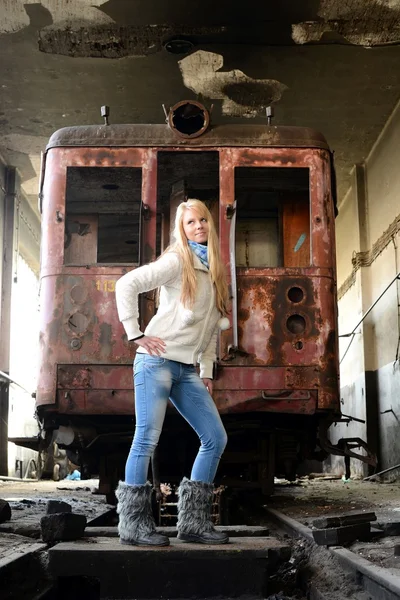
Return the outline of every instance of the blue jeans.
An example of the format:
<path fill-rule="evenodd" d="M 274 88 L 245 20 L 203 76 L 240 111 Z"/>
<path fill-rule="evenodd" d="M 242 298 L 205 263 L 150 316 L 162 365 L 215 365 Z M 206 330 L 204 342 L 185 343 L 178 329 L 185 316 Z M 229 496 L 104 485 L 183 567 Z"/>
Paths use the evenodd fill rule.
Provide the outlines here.
<path fill-rule="evenodd" d="M 132 485 L 143 485 L 147 480 L 149 462 L 159 440 L 169 399 L 195 431 L 199 437 L 201 445 L 192 468 L 191 479 L 212 484 L 222 454 L 227 442 L 227 436 L 219 414 L 214 402 L 196 371 L 194 366 L 138 352 L 134 362 L 134 376 L 136 423 L 135 433 L 125 470 L 125 483 Z"/>

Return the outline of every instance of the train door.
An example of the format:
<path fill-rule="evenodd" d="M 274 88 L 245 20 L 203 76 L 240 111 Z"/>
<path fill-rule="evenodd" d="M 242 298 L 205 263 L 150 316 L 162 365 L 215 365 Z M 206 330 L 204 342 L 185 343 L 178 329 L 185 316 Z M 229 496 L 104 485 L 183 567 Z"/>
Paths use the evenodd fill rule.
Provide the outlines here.
<path fill-rule="evenodd" d="M 230 166 L 222 170 L 221 212 L 224 216 L 222 250 L 230 270 L 233 302 L 232 331 L 224 335 L 221 351 L 222 356 L 229 354 L 230 364 L 253 366 L 281 367 L 295 362 L 302 362 L 302 354 L 284 350 L 287 341 L 296 351 L 295 342 L 302 342 L 301 335 L 305 333 L 304 318 L 299 314 L 294 317 L 287 328 L 285 318 L 293 309 L 293 302 L 287 297 L 288 277 L 292 276 L 293 287 L 297 287 L 296 278 L 305 276 L 312 265 L 311 204 L 310 170 L 300 157 L 296 165 L 296 153 L 291 149 L 291 160 L 284 161 L 281 156 L 270 157 L 271 151 L 258 151 L 253 161 L 249 159 L 249 152 L 243 159 L 243 151 L 237 150 L 234 155 L 225 153 Z"/>

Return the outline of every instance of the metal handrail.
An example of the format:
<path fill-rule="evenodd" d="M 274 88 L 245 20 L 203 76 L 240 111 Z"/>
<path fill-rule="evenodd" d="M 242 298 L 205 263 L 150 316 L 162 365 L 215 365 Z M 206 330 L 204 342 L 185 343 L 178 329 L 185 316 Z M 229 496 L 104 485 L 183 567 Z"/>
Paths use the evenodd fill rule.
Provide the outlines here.
<path fill-rule="evenodd" d="M 236 207 L 236 199 L 232 206 L 232 212 L 229 237 L 229 254 L 230 262 L 231 284 L 232 308 L 232 319 L 233 341 L 233 348 L 230 350 L 237 350 L 238 346 L 238 325 L 237 302 L 237 291 L 236 268 L 236 215 L 237 212 Z"/>
<path fill-rule="evenodd" d="M 365 319 L 375 306 L 385 294 L 393 284 L 396 280 L 400 280 L 400 273 L 399 271 L 393 279 L 383 291 L 380 295 L 373 303 L 365 313 L 357 324 L 350 333 L 338 335 L 339 338 L 351 337 L 352 338 L 349 343 L 340 361 L 340 365 L 345 357 L 354 339 L 355 334 L 358 327 L 362 324 Z"/>
<path fill-rule="evenodd" d="M 34 397 L 34 393 L 33 393 L 29 391 L 23 386 L 8 375 L 2 371 L 0 371 L 0 379 L 3 378 L 5 379 L 12 384 L 16 385 L 19 387 L 31 396 Z"/>

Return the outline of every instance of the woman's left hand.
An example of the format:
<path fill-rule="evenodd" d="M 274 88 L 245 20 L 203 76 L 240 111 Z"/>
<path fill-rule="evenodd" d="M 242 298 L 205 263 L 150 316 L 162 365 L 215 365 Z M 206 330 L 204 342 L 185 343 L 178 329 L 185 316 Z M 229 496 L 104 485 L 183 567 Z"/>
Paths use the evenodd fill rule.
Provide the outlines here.
<path fill-rule="evenodd" d="M 204 378 L 202 380 L 208 391 L 211 396 L 213 392 L 213 381 L 212 379 Z"/>

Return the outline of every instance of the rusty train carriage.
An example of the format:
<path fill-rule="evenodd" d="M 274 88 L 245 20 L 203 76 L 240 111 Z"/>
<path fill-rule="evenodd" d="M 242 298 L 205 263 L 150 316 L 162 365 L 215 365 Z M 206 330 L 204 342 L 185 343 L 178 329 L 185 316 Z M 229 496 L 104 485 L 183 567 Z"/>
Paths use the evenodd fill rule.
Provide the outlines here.
<path fill-rule="evenodd" d="M 115 281 L 130 269 L 155 259 L 167 244 L 175 207 L 187 195 L 206 200 L 217 222 L 223 259 L 230 277 L 233 301 L 232 328 L 220 335 L 214 397 L 228 429 L 229 443 L 219 474 L 222 484 L 258 487 L 270 493 L 274 474 L 293 475 L 300 459 L 327 456 L 327 451 L 343 454 L 343 449 L 331 447 L 325 436 L 328 426 L 340 417 L 338 378 L 334 222 L 330 151 L 324 138 L 315 131 L 303 128 L 244 125 L 206 128 L 203 122 L 196 133 L 179 132 L 170 117 L 170 125 L 130 125 L 74 127 L 60 130 L 51 137 L 46 151 L 41 199 L 43 230 L 41 280 L 40 376 L 37 397 L 38 414 L 48 438 L 55 431 L 54 438 L 86 472 L 100 471 L 102 492 L 110 493 L 126 456 L 133 430 L 132 362 L 135 347 L 128 343 L 116 313 Z M 195 452 L 197 443 L 184 423 L 169 414 L 159 447 L 161 480 L 179 478 Z M 155 311 L 155 293 L 144 294 L 139 305 L 143 327 Z M 180 472 L 170 470 L 177 459 Z"/>

